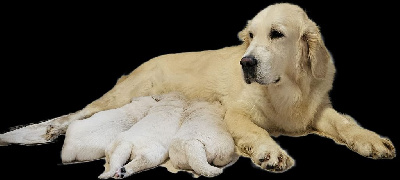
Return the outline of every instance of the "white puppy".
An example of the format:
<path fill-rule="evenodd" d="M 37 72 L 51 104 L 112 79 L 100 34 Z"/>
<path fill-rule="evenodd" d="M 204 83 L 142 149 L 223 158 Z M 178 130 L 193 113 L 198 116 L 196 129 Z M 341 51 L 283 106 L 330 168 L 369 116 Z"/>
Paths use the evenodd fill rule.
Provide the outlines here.
<path fill-rule="evenodd" d="M 128 130 L 119 134 L 117 138 L 106 148 L 106 156 L 105 171 L 98 177 L 102 179 L 113 177 L 116 178 L 122 178 L 130 175 L 159 165 L 165 161 L 168 157 L 168 152 L 169 146 L 174 135 L 178 130 L 181 124 L 181 119 L 185 104 L 185 99 L 177 93 L 169 93 L 155 98 L 159 100 L 156 105 L 150 108 L 147 116 L 134 125 Z M 125 165 L 124 165 L 128 160 L 132 160 Z"/>
<path fill-rule="evenodd" d="M 194 170 L 198 174 L 208 177 L 212 177 L 221 174 L 223 170 L 215 166 L 225 166 L 233 160 L 235 156 L 235 147 L 233 139 L 231 135 L 228 131 L 225 123 L 223 119 L 225 112 L 220 103 L 196 102 L 192 102 L 185 111 L 185 117 L 179 130 L 172 141 L 169 151 L 170 160 L 173 166 L 178 169 Z"/>
<path fill-rule="evenodd" d="M 89 161 L 102 158 L 105 156 L 105 150 L 108 144 L 109 144 L 116 138 L 118 134 L 129 129 L 133 125 L 140 120 L 146 115 L 149 108 L 156 104 L 156 100 L 149 96 L 134 98 L 131 103 L 119 108 L 98 112 L 89 118 L 72 122 L 69 126 L 67 130 L 61 155 L 63 163 Z"/>

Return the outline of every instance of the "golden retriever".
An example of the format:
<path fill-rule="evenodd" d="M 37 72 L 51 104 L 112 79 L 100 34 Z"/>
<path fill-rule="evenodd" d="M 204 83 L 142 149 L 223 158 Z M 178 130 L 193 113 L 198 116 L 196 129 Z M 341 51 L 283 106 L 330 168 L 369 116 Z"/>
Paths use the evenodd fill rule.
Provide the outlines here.
<path fill-rule="evenodd" d="M 242 44 L 215 50 L 162 55 L 154 58 L 143 64 L 128 75 L 121 77 L 113 88 L 101 97 L 88 105 L 80 111 L 38 124 L 23 128 L 0 135 L 0 144 L 17 143 L 46 143 L 64 133 L 71 122 L 89 117 L 97 112 L 120 107 L 128 103 L 134 97 L 151 95 L 177 91 L 184 93 L 189 98 L 199 98 L 209 101 L 220 101 L 226 110 L 224 119 L 237 147 L 242 155 L 250 157 L 255 164 L 269 171 L 276 172 L 282 172 L 290 169 L 294 164 L 294 160 L 270 137 L 280 135 L 300 136 L 313 133 L 333 139 L 337 143 L 345 145 L 350 149 L 364 156 L 376 159 L 395 157 L 395 149 L 390 140 L 360 126 L 352 117 L 339 113 L 332 107 L 328 93 L 331 89 L 335 73 L 335 67 L 330 54 L 324 44 L 318 27 L 299 6 L 285 3 L 271 5 L 259 12 L 238 35 L 243 42 Z M 27 140 L 19 137 L 29 134 L 31 139 Z"/>

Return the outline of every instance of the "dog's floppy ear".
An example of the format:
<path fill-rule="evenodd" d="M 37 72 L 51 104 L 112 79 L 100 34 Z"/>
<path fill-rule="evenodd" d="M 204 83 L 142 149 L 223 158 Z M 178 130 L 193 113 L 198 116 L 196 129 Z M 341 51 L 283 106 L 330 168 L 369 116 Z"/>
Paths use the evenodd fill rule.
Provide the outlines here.
<path fill-rule="evenodd" d="M 249 34 L 248 27 L 251 21 L 248 21 L 247 24 L 243 30 L 238 33 L 238 37 L 240 41 L 241 41 L 248 46 L 250 43 L 250 39 Z"/>
<path fill-rule="evenodd" d="M 302 37 L 302 40 L 306 42 L 307 48 L 308 49 L 304 52 L 307 52 L 307 58 L 308 62 L 307 62 L 311 67 L 311 71 L 313 76 L 318 79 L 321 79 L 325 78 L 327 71 L 328 68 L 328 64 L 330 60 L 330 55 L 323 41 L 319 28 L 313 21 L 309 20 L 306 22 L 306 26 L 301 37 Z"/>

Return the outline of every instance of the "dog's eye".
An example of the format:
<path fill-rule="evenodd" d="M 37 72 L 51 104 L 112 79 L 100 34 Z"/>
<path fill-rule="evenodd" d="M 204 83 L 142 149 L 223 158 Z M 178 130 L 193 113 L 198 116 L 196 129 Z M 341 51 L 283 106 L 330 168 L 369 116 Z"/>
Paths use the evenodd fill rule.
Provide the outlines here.
<path fill-rule="evenodd" d="M 254 36 L 252 32 L 249 32 L 249 37 L 252 39 Z"/>
<path fill-rule="evenodd" d="M 284 34 L 277 30 L 273 29 L 272 29 L 269 35 L 271 39 L 276 39 L 284 37 Z"/>

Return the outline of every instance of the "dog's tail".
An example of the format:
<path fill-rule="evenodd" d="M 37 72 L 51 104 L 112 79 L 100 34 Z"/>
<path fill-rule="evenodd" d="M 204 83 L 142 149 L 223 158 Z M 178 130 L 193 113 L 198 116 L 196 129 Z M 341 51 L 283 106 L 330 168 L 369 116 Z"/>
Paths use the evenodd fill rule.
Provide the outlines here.
<path fill-rule="evenodd" d="M 203 143 L 202 143 L 198 140 L 192 140 L 188 142 L 187 143 L 185 149 L 189 165 L 195 172 L 201 175 L 208 177 L 213 177 L 218 175 L 222 173 L 223 169 L 210 165 L 207 160 L 207 156 L 205 147 Z"/>
<path fill-rule="evenodd" d="M 44 144 L 51 142 L 59 136 L 65 133 L 67 128 L 70 123 L 76 120 L 83 119 L 85 116 L 85 112 L 84 114 L 82 110 L 77 112 L 65 115 L 42 122 L 37 124 L 33 124 L 22 126 L 17 127 L 10 131 L 0 135 L 0 146 L 5 146 L 11 144 L 31 145 Z"/>

